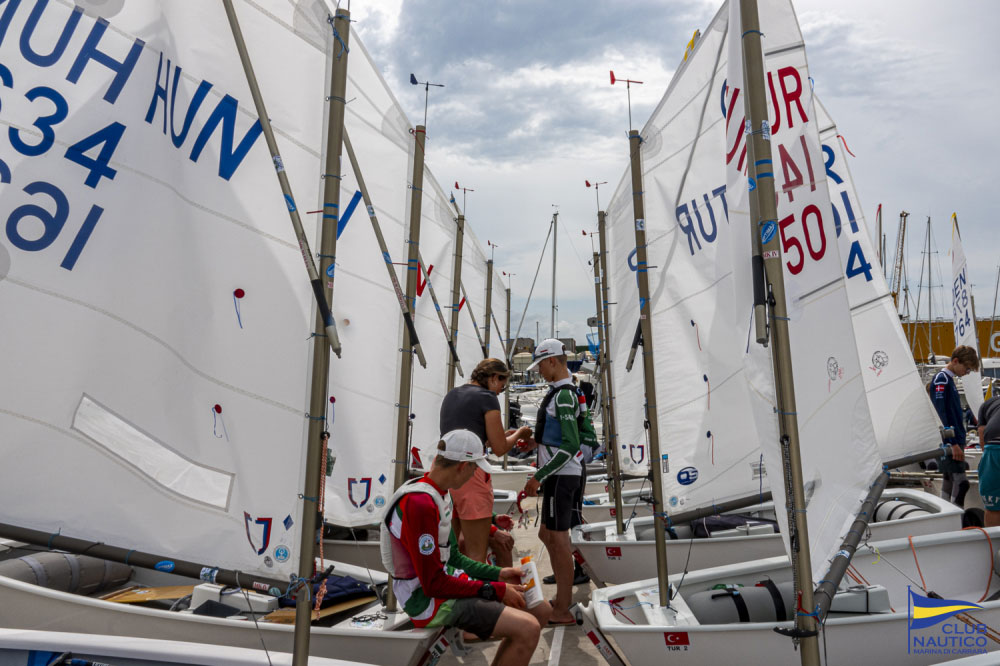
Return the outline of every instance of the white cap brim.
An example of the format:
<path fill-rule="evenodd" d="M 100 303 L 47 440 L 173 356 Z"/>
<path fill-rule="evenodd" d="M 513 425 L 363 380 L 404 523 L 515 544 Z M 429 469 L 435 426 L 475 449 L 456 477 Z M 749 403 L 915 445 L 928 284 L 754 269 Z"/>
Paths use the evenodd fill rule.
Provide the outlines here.
<path fill-rule="evenodd" d="M 482 458 L 475 459 L 475 464 L 487 474 L 493 474 L 493 468 L 490 462 L 484 457 Z"/>
<path fill-rule="evenodd" d="M 526 372 L 534 369 L 544 360 L 548 358 L 555 356 L 555 354 L 549 354 L 551 355 L 546 355 L 536 359 L 526 368 Z"/>

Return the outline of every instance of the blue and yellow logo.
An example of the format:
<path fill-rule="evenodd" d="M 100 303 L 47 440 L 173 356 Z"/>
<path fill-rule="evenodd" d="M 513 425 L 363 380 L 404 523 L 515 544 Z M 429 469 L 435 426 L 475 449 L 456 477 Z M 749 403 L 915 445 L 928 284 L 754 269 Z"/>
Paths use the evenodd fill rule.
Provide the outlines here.
<path fill-rule="evenodd" d="M 952 617 L 984 608 L 977 604 L 960 600 L 927 597 L 917 594 L 909 588 L 908 653 L 921 654 L 958 655 L 978 654 L 986 651 L 987 639 L 985 634 L 987 630 L 986 626 L 969 616 L 958 617 L 955 622 L 944 622 Z M 936 625 L 940 625 L 935 631 L 923 631 Z"/>

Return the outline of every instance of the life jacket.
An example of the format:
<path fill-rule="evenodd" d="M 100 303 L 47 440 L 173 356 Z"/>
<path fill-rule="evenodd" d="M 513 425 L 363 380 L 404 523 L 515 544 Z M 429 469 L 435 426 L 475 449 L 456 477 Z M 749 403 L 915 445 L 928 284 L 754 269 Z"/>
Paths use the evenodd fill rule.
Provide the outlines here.
<path fill-rule="evenodd" d="M 421 478 L 409 481 L 400 486 L 387 504 L 387 508 L 380 521 L 380 552 L 383 565 L 392 576 L 398 578 L 394 558 L 393 536 L 390 531 L 389 526 L 396 506 L 405 495 L 413 493 L 423 493 L 433 498 L 437 507 L 439 515 L 437 546 L 442 564 L 446 564 L 450 556 L 450 537 L 452 526 L 452 501 L 449 493 L 442 497 L 435 488 Z"/>
<path fill-rule="evenodd" d="M 541 445 L 553 449 L 558 449 L 562 446 L 561 426 L 556 418 L 549 421 L 547 412 L 548 406 L 560 390 L 567 389 L 572 390 L 578 399 L 583 398 L 581 402 L 585 404 L 585 397 L 579 387 L 568 385 L 563 385 L 556 387 L 551 387 L 540 404 L 537 411 L 534 439 Z M 579 457 L 584 464 L 592 462 L 600 446 L 590 420 L 589 408 L 576 415 L 580 445 Z"/>

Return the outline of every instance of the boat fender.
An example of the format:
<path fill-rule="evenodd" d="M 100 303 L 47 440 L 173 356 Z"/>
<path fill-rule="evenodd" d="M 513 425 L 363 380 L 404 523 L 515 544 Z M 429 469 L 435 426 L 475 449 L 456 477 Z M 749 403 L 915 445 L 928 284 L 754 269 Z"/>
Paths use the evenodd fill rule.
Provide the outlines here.
<path fill-rule="evenodd" d="M 875 514 L 875 522 L 885 522 L 891 520 L 898 520 L 903 518 L 930 515 L 930 512 L 918 505 L 897 499 L 882 500 L 876 507 Z"/>
<path fill-rule="evenodd" d="M 714 589 L 696 593 L 685 598 L 697 620 L 702 624 L 727 624 L 741 622 L 774 622 L 785 621 L 794 615 L 794 602 L 793 582 L 788 582 L 776 584 L 770 581 L 763 581 L 754 587 Z"/>
<path fill-rule="evenodd" d="M 130 566 L 93 557 L 54 552 L 44 552 L 0 562 L 0 575 L 24 582 L 64 592 L 86 595 L 105 589 L 119 586 L 129 580 L 133 570 Z"/>

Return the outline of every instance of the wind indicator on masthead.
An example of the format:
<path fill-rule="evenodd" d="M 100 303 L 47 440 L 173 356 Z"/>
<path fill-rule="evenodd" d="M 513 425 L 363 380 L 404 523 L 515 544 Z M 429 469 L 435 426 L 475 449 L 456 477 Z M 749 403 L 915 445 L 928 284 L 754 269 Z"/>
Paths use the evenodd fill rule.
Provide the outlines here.
<path fill-rule="evenodd" d="M 632 127 L 630 93 L 630 88 L 631 84 L 643 84 L 642 81 L 627 79 L 616 79 L 614 72 L 610 69 L 610 81 L 613 86 L 618 82 L 626 82 L 628 103 L 629 123 L 629 130 L 631 131 Z"/>
<path fill-rule="evenodd" d="M 428 103 L 429 95 L 429 87 L 433 86 L 438 87 L 445 87 L 444 84 L 430 83 L 429 81 L 419 82 L 412 72 L 410 75 L 410 83 L 413 85 L 423 85 L 425 88 L 425 102 L 424 125 L 426 128 Z"/>

